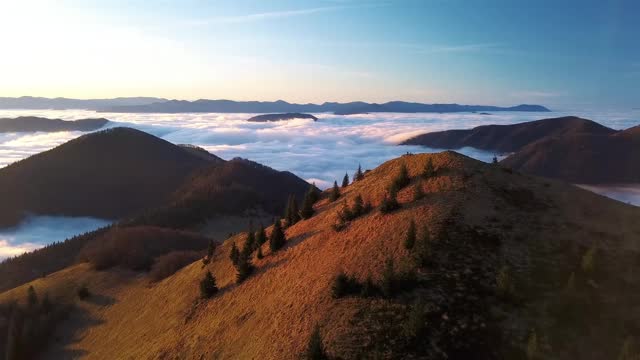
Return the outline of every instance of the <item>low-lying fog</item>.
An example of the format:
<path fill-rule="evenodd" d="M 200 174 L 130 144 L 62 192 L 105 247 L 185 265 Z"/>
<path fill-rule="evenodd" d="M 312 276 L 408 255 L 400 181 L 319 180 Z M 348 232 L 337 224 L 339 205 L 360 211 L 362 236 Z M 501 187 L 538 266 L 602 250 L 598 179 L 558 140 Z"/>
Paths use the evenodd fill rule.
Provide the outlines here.
<path fill-rule="evenodd" d="M 568 111 L 545 113 L 500 112 L 489 115 L 470 113 L 437 114 L 433 113 L 405 114 L 386 113 L 339 116 L 331 114 L 315 114 L 320 120 L 298 120 L 264 123 L 249 122 L 245 120 L 256 114 L 226 114 L 204 113 L 174 114 L 141 114 L 99 113 L 75 110 L 58 111 L 20 110 L 0 110 L 0 117 L 37 116 L 70 120 L 95 117 L 104 117 L 115 123 L 109 126 L 127 126 L 136 128 L 177 144 L 186 143 L 200 146 L 223 158 L 244 157 L 281 170 L 287 170 L 324 188 L 330 186 L 336 178 L 339 182 L 347 171 L 351 177 L 359 162 L 366 169 L 375 167 L 387 160 L 408 152 L 431 152 L 439 150 L 413 146 L 394 146 L 399 142 L 419 133 L 457 128 L 464 129 L 486 124 L 509 124 L 559 116 L 574 115 L 590 119 L 615 129 L 624 129 L 640 123 L 640 111 Z M 79 132 L 62 132 L 58 133 L 17 133 L 0 134 L 0 167 L 42 151 L 47 150 L 83 134 Z M 613 189 L 591 186 L 592 190 L 622 201 L 640 204 L 640 188 L 626 187 Z M 69 219 L 60 219 L 52 225 L 51 235 L 43 235 L 41 244 L 64 239 L 67 233 L 56 233 L 54 229 L 67 226 Z M 468 148 L 457 151 L 484 161 L 489 161 L 495 154 Z M 31 244 L 25 236 L 17 234 L 13 238 L 15 244 Z M 3 241 L 0 232 L 0 250 Z"/>
<path fill-rule="evenodd" d="M 87 217 L 76 218 L 49 216 L 33 216 L 28 218 L 20 224 L 13 228 L 0 230 L 0 260 L 32 250 L 53 242 L 63 240 L 70 237 L 108 225 L 109 221 Z"/>

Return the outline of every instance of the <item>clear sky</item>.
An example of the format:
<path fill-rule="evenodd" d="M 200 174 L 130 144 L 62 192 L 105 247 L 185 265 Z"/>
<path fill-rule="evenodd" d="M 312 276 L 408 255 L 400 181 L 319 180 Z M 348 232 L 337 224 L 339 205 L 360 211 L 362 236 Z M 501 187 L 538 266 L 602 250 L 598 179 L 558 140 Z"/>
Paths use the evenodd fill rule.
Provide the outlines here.
<path fill-rule="evenodd" d="M 640 107 L 640 0 L 522 0 L 404 0 L 392 1 L 324 0 L 142 1 L 0 0 L 0 96 L 36 96 L 89 98 L 127 96 L 154 96 L 183 99 L 287 100 L 295 102 L 408 100 L 426 102 L 450 102 L 507 105 L 525 102 L 560 107 Z"/>

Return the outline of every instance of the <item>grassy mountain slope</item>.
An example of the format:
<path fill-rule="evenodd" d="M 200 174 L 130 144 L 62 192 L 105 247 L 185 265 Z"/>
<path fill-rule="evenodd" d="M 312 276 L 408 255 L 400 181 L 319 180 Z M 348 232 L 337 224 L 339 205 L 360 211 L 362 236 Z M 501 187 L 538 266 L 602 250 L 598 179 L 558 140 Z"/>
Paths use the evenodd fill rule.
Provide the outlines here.
<path fill-rule="evenodd" d="M 255 271 L 244 283 L 235 284 L 235 270 L 228 256 L 233 240 L 241 247 L 243 236 L 233 237 L 217 248 L 209 266 L 198 261 L 153 286 L 143 277 L 136 277 L 112 287 L 104 281 L 89 285 L 96 294 L 112 299 L 106 304 L 87 307 L 81 318 L 71 318 L 45 356 L 55 358 L 76 353 L 90 358 L 147 358 L 294 359 L 303 353 L 312 328 L 318 323 L 329 354 L 342 358 L 444 358 L 524 358 L 527 351 L 540 358 L 596 359 L 617 357 L 624 340 L 640 328 L 637 308 L 640 281 L 632 272 L 639 259 L 640 210 L 566 184 L 524 176 L 501 167 L 488 165 L 451 152 L 406 156 L 388 162 L 368 173 L 364 179 L 349 186 L 334 204 L 325 199 L 316 204 L 316 215 L 287 229 L 287 246 L 273 254 L 263 245 L 264 260 L 254 259 Z M 429 263 L 417 269 L 417 284 L 394 293 L 390 298 L 352 296 L 336 299 L 331 296 L 332 279 L 340 270 L 362 281 L 369 275 L 379 284 L 388 258 L 393 259 L 397 270 L 415 269 L 412 252 L 402 247 L 410 219 L 417 223 L 419 235 L 425 225 L 431 237 Z M 405 164 L 413 182 L 398 193 L 401 208 L 386 215 L 377 211 L 387 188 Z M 352 204 L 358 194 L 375 207 L 372 211 L 350 222 L 342 231 L 336 232 L 333 227 L 344 202 Z M 198 283 L 207 268 L 214 274 L 221 291 L 207 302 L 199 299 Z M 36 289 L 67 275 L 66 283 L 94 272 L 81 265 L 36 281 Z M 432 159 L 438 175 L 423 180 L 418 177 L 428 159 Z M 0 301 L 25 294 L 26 285 L 0 295 Z M 508 273 L 508 298 L 498 294 L 505 277 L 499 274 Z M 420 186 L 427 196 L 414 201 L 415 186 Z"/>

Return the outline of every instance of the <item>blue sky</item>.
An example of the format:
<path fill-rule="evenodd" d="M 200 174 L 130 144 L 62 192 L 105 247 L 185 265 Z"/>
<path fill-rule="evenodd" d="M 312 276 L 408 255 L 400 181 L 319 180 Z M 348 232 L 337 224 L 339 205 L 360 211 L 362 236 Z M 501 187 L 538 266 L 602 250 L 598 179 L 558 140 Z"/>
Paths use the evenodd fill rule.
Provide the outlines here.
<path fill-rule="evenodd" d="M 83 98 L 143 95 L 185 99 L 220 98 L 312 102 L 361 100 L 378 102 L 392 100 L 496 104 L 539 103 L 558 108 L 602 107 L 640 107 L 640 2 L 629 0 L 598 1 L 434 0 L 364 1 L 335 0 L 281 1 L 37 1 L 25 0 L 0 4 L 0 38 L 10 56 L 0 56 L 0 96 L 39 95 Z"/>

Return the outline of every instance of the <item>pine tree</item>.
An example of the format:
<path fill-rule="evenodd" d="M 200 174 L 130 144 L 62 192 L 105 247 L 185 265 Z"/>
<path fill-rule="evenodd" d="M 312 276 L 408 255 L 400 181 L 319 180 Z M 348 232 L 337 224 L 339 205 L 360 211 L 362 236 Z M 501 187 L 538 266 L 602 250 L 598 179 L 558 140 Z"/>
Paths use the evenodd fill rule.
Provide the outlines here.
<path fill-rule="evenodd" d="M 388 298 L 392 297 L 395 292 L 395 285 L 396 277 L 394 267 L 393 259 L 388 258 L 385 263 L 385 267 L 383 271 L 381 283 L 381 290 L 384 296 Z"/>
<path fill-rule="evenodd" d="M 404 245 L 405 249 L 410 250 L 414 247 L 416 239 L 416 228 L 414 220 L 411 220 L 409 226 L 405 240 Z"/>
<path fill-rule="evenodd" d="M 323 360 L 328 359 L 325 348 L 323 344 L 319 326 L 316 325 L 310 337 L 306 352 L 306 360 Z"/>
<path fill-rule="evenodd" d="M 414 191 L 413 196 L 414 201 L 417 201 L 423 199 L 425 196 L 425 194 L 422 187 L 422 183 L 421 182 L 417 182 L 414 187 Z"/>
<path fill-rule="evenodd" d="M 362 286 L 360 294 L 363 297 L 372 297 L 376 295 L 376 287 L 372 279 L 371 275 L 368 275 Z"/>
<path fill-rule="evenodd" d="M 29 286 L 28 290 L 27 291 L 27 301 L 28 307 L 33 309 L 38 303 L 38 299 L 37 295 L 33 286 Z"/>
<path fill-rule="evenodd" d="M 207 258 L 209 262 L 212 259 L 215 248 L 215 244 L 213 240 L 210 240 L 208 245 L 207 254 Z"/>
<path fill-rule="evenodd" d="M 236 266 L 237 273 L 236 276 L 236 283 L 240 283 L 247 279 L 253 271 L 253 266 L 249 258 L 245 256 L 240 256 L 238 263 Z"/>
<path fill-rule="evenodd" d="M 390 189 L 389 193 L 385 196 L 381 204 L 380 209 L 381 213 L 385 214 L 393 211 L 401 207 L 397 200 L 397 194 L 395 190 L 394 189 Z"/>
<path fill-rule="evenodd" d="M 210 271 L 207 271 L 204 278 L 200 281 L 200 289 L 201 297 L 206 299 L 210 298 L 218 292 L 218 288 L 216 284 L 215 278 L 213 276 Z"/>
<path fill-rule="evenodd" d="M 405 187 L 410 183 L 410 179 L 409 175 L 408 170 L 405 164 L 402 164 L 402 165 L 398 174 L 394 179 L 392 183 L 391 188 L 396 191 L 398 191 Z"/>
<path fill-rule="evenodd" d="M 288 204 L 285 213 L 284 217 L 288 226 L 291 226 L 298 222 L 300 219 L 297 202 L 295 196 L 293 194 L 289 196 L 288 200 Z"/>
<path fill-rule="evenodd" d="M 233 264 L 236 265 L 240 256 L 240 253 L 234 241 L 232 244 L 232 247 L 230 253 L 230 258 Z"/>
<path fill-rule="evenodd" d="M 354 203 L 351 209 L 351 213 L 354 218 L 359 216 L 363 214 L 365 209 L 364 202 L 362 197 L 359 193 L 354 199 Z"/>
<path fill-rule="evenodd" d="M 301 218 L 306 219 L 308 219 L 313 216 L 314 212 L 313 205 L 315 203 L 314 199 L 313 192 L 307 192 L 303 201 L 302 209 L 300 210 L 300 214 Z"/>
<path fill-rule="evenodd" d="M 316 183 L 312 183 L 309 188 L 307 192 L 308 196 L 310 197 L 310 201 L 314 204 L 320 199 L 320 194 L 318 189 L 315 184 Z"/>
<path fill-rule="evenodd" d="M 426 179 L 427 179 L 434 176 L 436 172 L 433 163 L 432 158 L 430 157 L 425 164 L 424 169 L 423 167 L 422 177 Z"/>
<path fill-rule="evenodd" d="M 413 255 L 415 260 L 418 267 L 422 267 L 426 266 L 430 263 L 432 254 L 431 253 L 431 244 L 430 233 L 428 227 L 424 225 L 421 236 L 418 238 L 414 247 Z"/>
<path fill-rule="evenodd" d="M 264 227 L 261 223 L 261 225 L 255 236 L 257 247 L 259 247 L 264 244 L 267 240 L 266 232 Z"/>
<path fill-rule="evenodd" d="M 274 224 L 273 229 L 270 235 L 269 242 L 270 248 L 273 253 L 283 247 L 286 241 L 286 238 L 282 228 L 281 222 L 278 218 Z"/>
<path fill-rule="evenodd" d="M 340 190 L 337 184 L 337 181 L 334 181 L 334 184 L 330 194 L 330 201 L 332 202 L 337 200 L 340 196 Z"/>
<path fill-rule="evenodd" d="M 358 167 L 358 168 L 355 174 L 354 175 L 354 181 L 359 181 L 363 179 L 364 179 L 364 174 L 362 170 L 360 163 Z"/>
<path fill-rule="evenodd" d="M 349 184 L 349 178 L 348 173 L 345 173 L 344 177 L 343 178 L 342 184 L 342 188 L 346 188 Z"/>
<path fill-rule="evenodd" d="M 256 254 L 257 259 L 261 259 L 263 258 L 263 254 L 261 248 L 262 250 L 261 246 L 259 246 L 257 252 L 257 256 Z"/>

